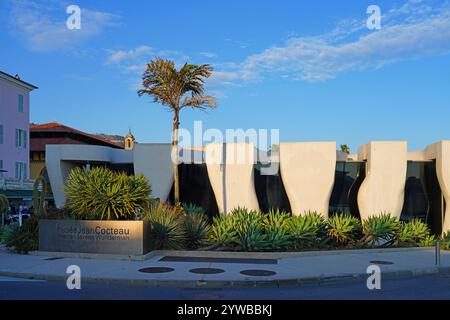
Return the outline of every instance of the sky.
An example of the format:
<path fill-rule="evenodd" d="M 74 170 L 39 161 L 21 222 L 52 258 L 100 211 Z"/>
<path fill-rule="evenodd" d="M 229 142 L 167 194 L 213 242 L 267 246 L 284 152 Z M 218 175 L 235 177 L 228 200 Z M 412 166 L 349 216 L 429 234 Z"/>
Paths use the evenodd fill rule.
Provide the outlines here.
<path fill-rule="evenodd" d="M 210 64 L 215 70 L 206 84 L 206 92 L 217 97 L 219 108 L 207 113 L 195 110 L 182 110 L 180 126 L 192 131 L 195 120 L 203 122 L 203 129 L 279 129 L 281 141 L 335 141 L 339 144 L 348 144 L 354 153 L 359 146 L 375 140 L 407 140 L 410 151 L 419 150 L 436 141 L 450 138 L 450 1 L 421 0 L 271 1 L 266 0 L 176 1 L 71 0 L 67 1 L 0 0 L 0 70 L 16 75 L 40 88 L 32 93 L 30 122 L 41 123 L 56 121 L 90 133 L 126 134 L 130 127 L 138 142 L 170 142 L 172 119 L 170 112 L 147 97 L 138 97 L 137 92 L 146 64 L 157 56 L 174 60 L 178 67 L 185 63 Z M 70 15 L 65 11 L 72 4 L 81 8 L 81 29 L 68 30 L 66 22 Z M 381 12 L 381 29 L 369 29 L 367 25 L 369 5 L 377 5 Z"/>

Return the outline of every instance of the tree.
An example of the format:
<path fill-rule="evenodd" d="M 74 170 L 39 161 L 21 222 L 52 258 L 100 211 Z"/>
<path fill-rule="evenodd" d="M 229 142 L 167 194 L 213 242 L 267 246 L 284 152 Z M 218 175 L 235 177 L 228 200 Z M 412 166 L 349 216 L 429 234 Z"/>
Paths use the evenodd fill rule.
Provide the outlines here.
<path fill-rule="evenodd" d="M 173 61 L 163 59 L 158 57 L 147 64 L 147 68 L 142 77 L 142 82 L 143 88 L 137 91 L 139 96 L 147 94 L 153 97 L 153 102 L 161 104 L 173 112 L 172 152 L 173 169 L 174 179 L 174 196 L 175 204 L 179 202 L 178 150 L 178 134 L 180 114 L 181 110 L 186 107 L 203 110 L 217 107 L 216 99 L 212 96 L 204 95 L 204 85 L 205 79 L 211 76 L 213 69 L 210 65 L 206 64 L 202 65 L 188 64 L 184 64 L 178 71 Z"/>
<path fill-rule="evenodd" d="M 350 154 L 350 149 L 348 145 L 346 144 L 341 144 L 340 146 L 341 152 L 348 154 Z"/>

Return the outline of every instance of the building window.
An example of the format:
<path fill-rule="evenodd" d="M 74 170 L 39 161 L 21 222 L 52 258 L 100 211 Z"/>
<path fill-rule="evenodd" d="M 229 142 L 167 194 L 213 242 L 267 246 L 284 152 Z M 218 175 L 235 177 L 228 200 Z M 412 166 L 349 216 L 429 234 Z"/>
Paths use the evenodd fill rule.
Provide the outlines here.
<path fill-rule="evenodd" d="M 18 179 L 23 180 L 21 179 L 26 179 L 27 177 L 26 167 L 26 163 L 22 162 L 16 162 L 15 165 L 15 178 Z"/>
<path fill-rule="evenodd" d="M 20 129 L 16 129 L 16 147 L 26 149 L 27 147 L 27 131 L 25 130 Z"/>
<path fill-rule="evenodd" d="M 0 169 L 3 169 L 3 160 L 0 160 Z"/>
<path fill-rule="evenodd" d="M 3 144 L 3 125 L 0 125 L 0 144 Z"/>
<path fill-rule="evenodd" d="M 336 164 L 335 177 L 335 181 L 329 203 L 329 215 L 330 217 L 337 213 L 340 213 L 354 216 L 360 218 L 359 208 L 357 202 L 357 196 L 361 185 L 365 178 L 366 166 L 364 162 L 346 162 L 338 161 Z"/>
<path fill-rule="evenodd" d="M 22 94 L 19 94 L 18 97 L 18 109 L 19 113 L 23 113 L 24 112 L 24 108 L 23 104 L 24 102 L 24 98 Z"/>

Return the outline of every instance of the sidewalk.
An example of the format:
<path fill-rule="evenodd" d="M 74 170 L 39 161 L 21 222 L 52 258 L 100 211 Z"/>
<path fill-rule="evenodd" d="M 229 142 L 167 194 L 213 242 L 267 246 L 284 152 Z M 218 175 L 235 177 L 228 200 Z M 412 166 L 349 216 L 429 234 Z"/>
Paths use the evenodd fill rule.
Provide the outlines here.
<path fill-rule="evenodd" d="M 60 258 L 32 255 L 21 255 L 0 251 L 0 276 L 64 281 L 67 279 L 66 268 L 72 264 L 81 267 L 82 282 L 91 283 L 104 283 L 183 287 L 237 287 L 260 286 L 278 286 L 316 284 L 355 281 L 366 281 L 368 275 L 365 271 L 370 264 L 377 264 L 382 270 L 382 278 L 410 277 L 438 273 L 450 273 L 450 252 L 441 251 L 441 266 L 435 266 L 435 254 L 433 248 L 415 248 L 411 249 L 392 249 L 322 252 L 314 252 L 287 254 L 258 253 L 254 254 L 225 254 L 214 252 L 156 252 L 146 261 L 98 260 L 90 259 Z M 173 268 L 172 272 L 158 273 L 145 273 L 138 270 L 150 267 Z M 159 261 L 166 256 L 171 256 L 170 260 L 184 260 L 184 256 L 207 258 L 207 261 L 192 262 L 182 261 Z M 210 274 L 197 274 L 190 271 L 199 268 L 223 269 L 224 273 Z M 256 270 L 272 271 L 277 274 L 253 276 L 241 274 L 242 270 Z M 233 258 L 218 263 L 214 258 Z M 264 260 L 232 260 L 245 257 L 247 259 L 266 259 Z"/>

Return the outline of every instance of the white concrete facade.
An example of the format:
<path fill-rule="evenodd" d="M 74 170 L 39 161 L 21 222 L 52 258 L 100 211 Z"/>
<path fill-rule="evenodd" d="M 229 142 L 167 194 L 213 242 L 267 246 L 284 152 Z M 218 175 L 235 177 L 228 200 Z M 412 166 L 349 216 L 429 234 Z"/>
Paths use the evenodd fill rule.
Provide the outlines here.
<path fill-rule="evenodd" d="M 328 216 L 328 209 L 330 198 L 334 183 L 336 163 L 336 142 L 297 142 L 293 143 L 280 143 L 280 170 L 284 186 L 290 202 L 292 213 L 297 215 L 301 215 L 311 211 L 315 211 L 321 213 L 326 217 Z"/>
<path fill-rule="evenodd" d="M 327 216 L 330 197 L 334 184 L 336 161 L 355 161 L 366 162 L 366 176 L 359 189 L 357 196 L 357 202 L 362 220 L 385 211 L 399 218 L 402 212 L 408 161 L 436 161 L 436 173 L 443 198 L 450 204 L 450 141 L 442 141 L 428 146 L 425 150 L 417 152 L 407 152 L 407 143 L 403 141 L 391 142 L 378 141 L 369 143 L 359 148 L 358 154 L 346 156 L 336 150 L 336 142 L 317 142 L 281 143 L 279 155 L 280 172 L 285 190 L 294 214 L 302 214 L 308 211 L 317 211 Z M 47 168 L 57 207 L 63 206 L 65 201 L 63 189 L 65 179 L 72 168 L 82 163 L 99 162 L 132 164 L 136 174 L 141 173 L 148 177 L 155 197 L 166 200 L 173 184 L 172 164 L 170 154 L 171 144 L 137 144 L 133 150 L 124 150 L 95 146 L 71 145 L 47 145 Z M 203 149 L 204 158 L 210 183 L 220 212 L 227 213 L 239 206 L 254 210 L 260 210 L 255 189 L 253 169 L 256 163 L 256 149 L 252 144 L 234 143 L 232 144 L 209 144 Z M 450 231 L 450 205 L 447 205 L 443 225 L 443 231 Z"/>

